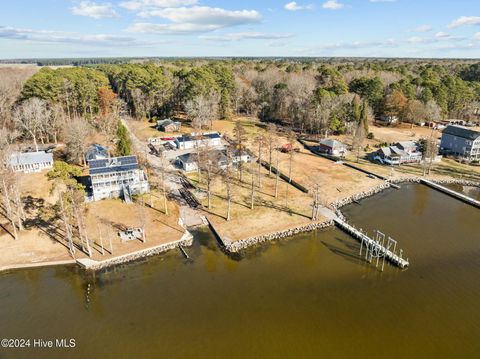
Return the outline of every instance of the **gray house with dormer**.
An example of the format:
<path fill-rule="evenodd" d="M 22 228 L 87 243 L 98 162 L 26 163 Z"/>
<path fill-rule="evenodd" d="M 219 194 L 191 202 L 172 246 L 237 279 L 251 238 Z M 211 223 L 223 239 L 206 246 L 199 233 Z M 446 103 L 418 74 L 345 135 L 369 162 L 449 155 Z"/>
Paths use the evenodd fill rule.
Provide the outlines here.
<path fill-rule="evenodd" d="M 445 128 L 442 135 L 440 147 L 442 153 L 462 158 L 469 161 L 476 161 L 480 160 L 480 132 L 474 130 L 459 126 L 450 125 Z"/>

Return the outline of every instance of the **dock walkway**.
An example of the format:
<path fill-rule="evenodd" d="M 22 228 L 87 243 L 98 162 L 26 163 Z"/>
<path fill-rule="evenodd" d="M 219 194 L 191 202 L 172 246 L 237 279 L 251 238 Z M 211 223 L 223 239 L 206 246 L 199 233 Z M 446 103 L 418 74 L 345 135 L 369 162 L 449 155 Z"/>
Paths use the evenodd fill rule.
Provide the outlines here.
<path fill-rule="evenodd" d="M 466 203 L 470 204 L 478 208 L 480 208 L 480 201 L 474 199 L 463 194 L 450 189 L 441 185 L 428 180 L 424 178 L 420 179 L 421 183 L 422 183 L 430 187 L 440 191 L 455 198 L 459 199 Z"/>
<path fill-rule="evenodd" d="M 359 239 L 367 248 L 371 248 L 375 249 L 378 253 L 382 253 L 385 259 L 403 269 L 409 267 L 409 261 L 399 256 L 394 252 L 384 247 L 376 241 L 372 239 L 362 232 L 349 224 L 340 218 L 337 217 L 333 219 L 337 226 L 355 238 Z"/>

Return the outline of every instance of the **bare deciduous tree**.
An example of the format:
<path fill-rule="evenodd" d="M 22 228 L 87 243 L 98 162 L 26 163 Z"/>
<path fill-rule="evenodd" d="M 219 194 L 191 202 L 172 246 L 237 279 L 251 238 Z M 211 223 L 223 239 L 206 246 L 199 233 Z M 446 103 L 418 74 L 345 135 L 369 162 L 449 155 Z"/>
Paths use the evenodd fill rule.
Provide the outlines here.
<path fill-rule="evenodd" d="M 218 117 L 218 94 L 213 92 L 208 96 L 200 95 L 189 101 L 185 104 L 185 108 L 187 115 L 192 122 L 192 127 L 196 129 L 201 129 L 205 127 L 211 128 L 213 120 Z"/>
<path fill-rule="evenodd" d="M 67 153 L 68 158 L 72 161 L 76 163 L 83 163 L 85 166 L 85 154 L 87 143 L 87 138 L 90 133 L 91 128 L 87 122 L 81 118 L 77 118 L 71 122 L 66 130 L 66 136 L 65 140 Z"/>
<path fill-rule="evenodd" d="M 17 107 L 14 112 L 14 120 L 17 126 L 22 132 L 33 140 L 37 152 L 39 149 L 37 141 L 39 138 L 43 138 L 48 122 L 51 118 L 51 113 L 45 101 L 38 98 L 30 98 Z"/>
<path fill-rule="evenodd" d="M 269 158 L 269 176 L 271 176 L 272 168 L 272 157 L 276 144 L 276 139 L 277 139 L 276 135 L 277 131 L 277 127 L 275 124 L 269 123 L 267 126 L 266 142 L 267 142 Z"/>
<path fill-rule="evenodd" d="M 235 142 L 235 149 L 236 151 L 240 151 L 240 153 L 244 150 L 245 144 L 247 140 L 246 132 L 241 122 L 240 121 L 236 121 L 235 126 L 233 132 L 234 132 Z M 243 162 L 241 160 L 238 164 L 239 176 L 240 183 L 242 181 L 243 169 Z"/>

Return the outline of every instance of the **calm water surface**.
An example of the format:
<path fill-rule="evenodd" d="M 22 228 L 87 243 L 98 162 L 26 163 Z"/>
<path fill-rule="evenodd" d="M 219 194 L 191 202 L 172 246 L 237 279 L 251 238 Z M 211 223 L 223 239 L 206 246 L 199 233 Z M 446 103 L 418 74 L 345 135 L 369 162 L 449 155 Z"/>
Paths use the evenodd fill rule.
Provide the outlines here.
<path fill-rule="evenodd" d="M 397 240 L 411 261 L 411 267 L 404 272 L 388 265 L 383 273 L 358 258 L 358 243 L 338 230 L 321 231 L 249 250 L 236 259 L 222 254 L 210 232 L 197 232 L 195 246 L 187 250 L 194 260 L 188 262 L 176 251 L 142 262 L 127 265 L 96 274 L 85 273 L 76 267 L 65 267 L 20 271 L 0 275 L 0 338 L 76 338 L 76 348 L 59 350 L 31 349 L 0 349 L 0 358 L 32 357 L 105 358 L 157 357 L 164 358 L 389 358 L 480 358 L 480 211 L 424 186 L 404 185 L 400 191 L 390 190 L 343 210 L 352 222 L 367 230 L 380 229 Z"/>

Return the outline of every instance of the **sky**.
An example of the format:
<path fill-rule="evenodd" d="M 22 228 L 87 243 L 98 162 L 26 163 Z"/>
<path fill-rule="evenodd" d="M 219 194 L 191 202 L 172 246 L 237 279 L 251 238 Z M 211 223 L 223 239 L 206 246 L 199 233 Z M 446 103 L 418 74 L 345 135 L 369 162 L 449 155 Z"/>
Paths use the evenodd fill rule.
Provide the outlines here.
<path fill-rule="evenodd" d="M 335 56 L 382 57 L 480 58 L 480 0 L 300 0 L 296 1 L 260 0 L 87 0 L 0 0 L 0 59 L 29 58 L 81 57 L 212 56 L 248 56 L 331 57 Z"/>

